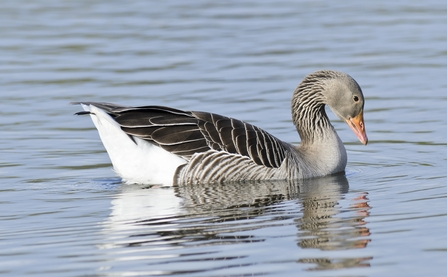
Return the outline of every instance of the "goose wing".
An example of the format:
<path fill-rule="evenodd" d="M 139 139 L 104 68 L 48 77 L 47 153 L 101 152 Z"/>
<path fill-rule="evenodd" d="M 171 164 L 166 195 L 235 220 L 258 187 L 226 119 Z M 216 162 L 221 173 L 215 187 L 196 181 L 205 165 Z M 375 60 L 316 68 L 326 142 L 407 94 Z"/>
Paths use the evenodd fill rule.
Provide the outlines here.
<path fill-rule="evenodd" d="M 81 104 L 93 105 L 106 111 L 120 125 L 122 130 L 131 137 L 134 136 L 155 144 L 172 153 L 180 156 L 188 160 L 196 153 L 203 153 L 211 150 L 222 151 L 232 154 L 238 154 L 250 158 L 255 164 L 273 168 L 279 168 L 286 155 L 286 148 L 283 142 L 265 131 L 255 126 L 239 120 L 211 113 L 192 111 L 184 111 L 162 106 L 125 107 L 107 103 L 87 102 Z"/>

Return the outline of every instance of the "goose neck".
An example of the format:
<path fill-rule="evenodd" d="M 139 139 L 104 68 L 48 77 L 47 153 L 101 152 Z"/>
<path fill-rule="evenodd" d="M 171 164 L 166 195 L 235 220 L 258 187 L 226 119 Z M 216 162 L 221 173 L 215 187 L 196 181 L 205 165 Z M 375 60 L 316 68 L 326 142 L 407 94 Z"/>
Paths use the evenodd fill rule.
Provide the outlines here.
<path fill-rule="evenodd" d="M 318 90 L 301 89 L 298 87 L 294 94 L 292 101 L 292 112 L 293 122 L 301 138 L 301 145 L 308 145 L 324 141 L 328 136 L 332 137 L 335 131 L 330 123 L 325 110 L 325 96 Z"/>

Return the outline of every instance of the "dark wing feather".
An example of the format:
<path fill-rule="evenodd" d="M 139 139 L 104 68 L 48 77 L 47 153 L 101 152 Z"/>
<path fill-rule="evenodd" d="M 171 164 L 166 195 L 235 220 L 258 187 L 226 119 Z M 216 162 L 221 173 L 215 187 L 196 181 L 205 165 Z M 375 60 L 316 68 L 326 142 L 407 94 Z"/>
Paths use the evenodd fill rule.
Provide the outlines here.
<path fill-rule="evenodd" d="M 189 112 L 166 107 L 158 106 L 126 107 L 107 103 L 81 102 L 85 104 L 91 104 L 104 110 L 119 123 L 123 131 L 129 135 L 137 137 L 158 145 L 168 151 L 188 159 L 196 152 L 205 152 L 212 149 L 219 151 L 224 151 L 249 157 L 255 164 L 279 168 L 284 159 L 286 150 L 282 142 L 270 134 L 255 126 L 242 121 L 215 114 L 203 112 Z"/>
<path fill-rule="evenodd" d="M 184 157 L 189 159 L 194 153 L 210 150 L 207 141 L 202 134 L 201 130 L 198 126 L 198 120 L 192 116 L 190 112 L 185 112 L 168 108 L 146 106 L 148 107 L 137 107 L 131 110 L 127 110 L 116 114 L 115 120 L 121 125 L 121 129 L 128 134 L 134 136 L 147 140 L 158 145 L 167 151 Z"/>
<path fill-rule="evenodd" d="M 210 147 L 217 150 L 213 145 L 218 145 L 220 149 L 230 153 L 239 154 L 250 157 L 256 164 L 271 167 L 280 167 L 282 162 L 285 158 L 286 149 L 280 140 L 261 129 L 255 126 L 242 121 L 214 114 L 202 112 L 191 112 L 199 120 L 199 124 L 204 136 L 211 143 Z"/>

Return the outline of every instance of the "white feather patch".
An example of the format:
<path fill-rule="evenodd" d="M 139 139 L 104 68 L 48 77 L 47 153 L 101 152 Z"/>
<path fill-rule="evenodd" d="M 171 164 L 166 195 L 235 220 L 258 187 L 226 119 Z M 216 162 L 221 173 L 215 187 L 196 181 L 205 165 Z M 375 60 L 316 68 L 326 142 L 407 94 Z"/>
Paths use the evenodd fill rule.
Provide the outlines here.
<path fill-rule="evenodd" d="M 173 177 L 178 166 L 187 163 L 184 159 L 144 140 L 134 137 L 133 140 L 125 133 L 121 129 L 118 123 L 104 111 L 92 105 L 82 105 L 85 111 L 90 111 L 92 120 L 99 133 L 100 137 L 113 165 L 115 172 L 119 175 L 128 183 L 153 184 L 158 184 L 170 186 L 173 184 Z"/>

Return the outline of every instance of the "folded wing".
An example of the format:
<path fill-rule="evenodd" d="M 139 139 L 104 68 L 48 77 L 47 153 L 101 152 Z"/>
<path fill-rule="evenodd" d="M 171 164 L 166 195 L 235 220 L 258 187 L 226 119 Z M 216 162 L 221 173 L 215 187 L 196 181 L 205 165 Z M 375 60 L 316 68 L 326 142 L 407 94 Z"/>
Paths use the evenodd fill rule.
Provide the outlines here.
<path fill-rule="evenodd" d="M 122 130 L 132 138 L 134 136 L 155 144 L 172 153 L 180 156 L 187 160 L 197 153 L 203 153 L 211 150 L 222 151 L 232 154 L 240 155 L 250 158 L 255 164 L 278 169 L 285 158 L 286 149 L 280 140 L 261 129 L 255 126 L 242 121 L 211 113 L 191 111 L 185 111 L 159 106 L 125 107 L 107 103 L 83 102 L 83 104 L 91 104 L 106 111 L 120 125 Z"/>

